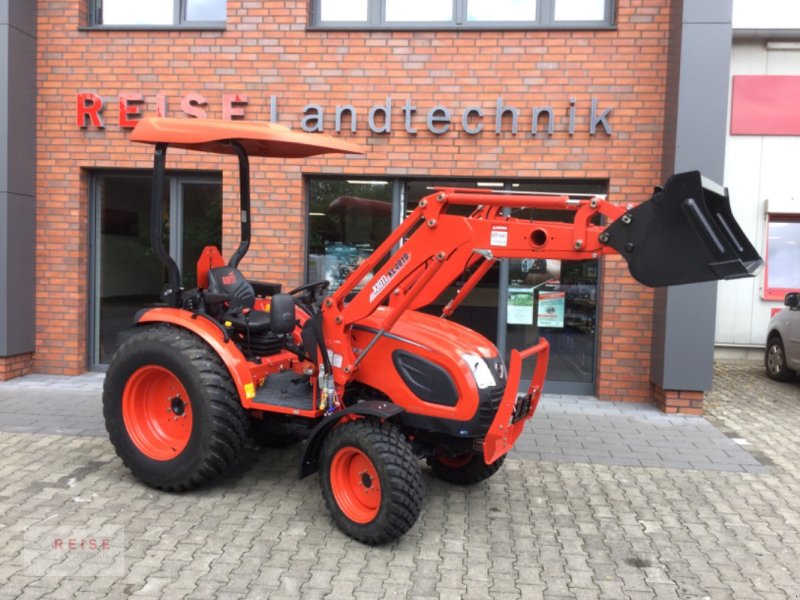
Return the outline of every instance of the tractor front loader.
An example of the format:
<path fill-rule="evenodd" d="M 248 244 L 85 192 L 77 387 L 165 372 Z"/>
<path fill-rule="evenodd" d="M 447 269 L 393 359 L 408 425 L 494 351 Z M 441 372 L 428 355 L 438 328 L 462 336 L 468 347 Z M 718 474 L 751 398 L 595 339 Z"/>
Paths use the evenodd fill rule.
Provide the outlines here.
<path fill-rule="evenodd" d="M 284 294 L 279 284 L 250 281 L 237 269 L 250 244 L 249 156 L 299 158 L 330 152 L 359 153 L 359 147 L 327 136 L 294 132 L 276 125 L 204 120 L 145 118 L 136 126 L 131 140 L 155 145 L 150 242 L 169 275 L 161 296 L 165 306 L 139 311 L 135 332 L 113 357 L 106 378 L 103 399 L 106 426 L 117 453 L 134 474 L 148 485 L 168 491 L 184 491 L 212 480 L 233 466 L 250 434 L 266 446 L 282 446 L 304 439 L 299 476 L 319 472 L 323 496 L 336 524 L 348 535 L 367 544 L 382 544 L 400 537 L 415 524 L 422 506 L 421 458 L 427 461 L 436 477 L 458 484 L 475 484 L 495 474 L 536 409 L 545 377 L 549 345 L 545 339 L 523 351 L 512 350 L 508 366 L 492 342 L 472 330 L 447 319 L 497 260 L 510 258 L 579 260 L 617 253 L 627 259 L 633 277 L 651 287 L 750 276 L 762 262 L 732 216 L 726 191 L 695 172 L 675 175 L 647 201 L 635 206 L 618 206 L 601 197 L 486 192 L 482 190 L 442 188 L 427 196 L 394 232 L 330 295 L 327 281 L 312 282 Z M 227 263 L 215 247 L 206 248 L 198 264 L 198 288 L 182 289 L 180 269 L 163 247 L 161 202 L 167 146 L 238 156 L 240 168 L 241 242 Z M 533 221 L 508 215 L 521 208 L 573 212 L 572 222 Z M 458 282 L 457 291 L 438 317 L 420 312 Z M 530 385 L 520 391 L 523 360 L 537 359 Z M 466 215 L 447 210 L 461 205 L 473 207 Z M 609 225 L 596 225 L 598 214 Z"/>

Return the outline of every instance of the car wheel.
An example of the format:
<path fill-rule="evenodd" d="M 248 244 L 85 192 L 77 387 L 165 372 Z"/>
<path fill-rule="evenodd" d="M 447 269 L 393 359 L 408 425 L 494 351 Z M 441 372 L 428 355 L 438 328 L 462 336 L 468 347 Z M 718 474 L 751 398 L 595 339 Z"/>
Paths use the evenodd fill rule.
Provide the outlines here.
<path fill-rule="evenodd" d="M 765 358 L 766 373 L 770 379 L 783 382 L 792 380 L 796 373 L 787 367 L 784 347 L 780 336 L 774 335 L 768 340 Z"/>

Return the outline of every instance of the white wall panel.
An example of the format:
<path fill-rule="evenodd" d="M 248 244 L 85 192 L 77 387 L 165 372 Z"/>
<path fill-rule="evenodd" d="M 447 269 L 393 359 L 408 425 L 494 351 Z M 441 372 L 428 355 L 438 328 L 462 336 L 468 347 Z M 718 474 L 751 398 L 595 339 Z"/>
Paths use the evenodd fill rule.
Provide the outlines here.
<path fill-rule="evenodd" d="M 732 209 L 744 232 L 762 255 L 765 251 L 766 217 L 766 201 L 770 198 L 786 199 L 800 195 L 800 136 L 727 136 L 726 148 L 725 184 L 730 190 Z M 735 281 L 720 282 L 717 304 L 716 333 L 716 345 L 763 346 L 772 307 L 782 306 L 781 302 L 762 300 L 763 273 L 754 278 Z M 768 50 L 765 41 L 736 41 L 733 45 L 731 75 L 800 75 L 800 50 Z M 734 5 L 734 20 L 737 14 L 738 0 Z"/>

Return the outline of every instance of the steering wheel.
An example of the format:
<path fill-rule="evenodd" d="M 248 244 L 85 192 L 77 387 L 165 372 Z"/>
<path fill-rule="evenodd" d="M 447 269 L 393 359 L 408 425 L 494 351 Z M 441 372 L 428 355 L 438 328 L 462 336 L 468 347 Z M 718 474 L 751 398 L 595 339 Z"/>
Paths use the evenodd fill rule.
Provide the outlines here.
<path fill-rule="evenodd" d="M 320 281 L 312 282 L 298 287 L 288 292 L 289 295 L 296 296 L 296 302 L 310 314 L 317 312 L 321 306 L 321 301 L 325 292 L 331 283 L 327 280 Z"/>

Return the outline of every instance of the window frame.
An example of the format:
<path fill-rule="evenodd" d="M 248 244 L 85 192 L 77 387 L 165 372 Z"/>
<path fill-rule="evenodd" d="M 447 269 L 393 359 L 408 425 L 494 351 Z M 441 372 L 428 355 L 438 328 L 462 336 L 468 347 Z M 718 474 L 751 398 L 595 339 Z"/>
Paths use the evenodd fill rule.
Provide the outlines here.
<path fill-rule="evenodd" d="M 771 287 L 769 281 L 769 235 L 770 223 L 780 222 L 785 223 L 795 223 L 800 224 L 800 214 L 792 213 L 767 213 L 767 217 L 765 223 L 764 261 L 762 297 L 764 300 L 777 301 L 783 302 L 786 294 L 792 292 L 796 292 L 798 288 L 787 288 Z"/>
<path fill-rule="evenodd" d="M 616 0 L 604 0 L 605 10 L 605 18 L 601 21 L 554 21 L 555 0 L 536 0 L 536 19 L 531 21 L 467 21 L 467 0 L 453 0 L 453 19 L 449 21 L 387 22 L 385 18 L 385 0 L 368 0 L 367 21 L 320 21 L 321 3 L 326 0 L 310 0 L 309 30 L 345 30 L 350 31 L 373 30 L 541 30 L 616 30 Z"/>
<path fill-rule="evenodd" d="M 89 0 L 89 25 L 80 29 L 87 30 L 99 29 L 107 30 L 226 30 L 227 18 L 222 21 L 187 21 L 185 17 L 187 0 L 173 0 L 173 22 L 169 24 L 103 24 L 102 19 L 102 5 L 104 0 Z M 227 16 L 227 0 L 225 0 L 226 8 L 226 18 Z"/>
<path fill-rule="evenodd" d="M 88 303 L 86 329 L 87 333 L 86 358 L 87 369 L 93 371 L 107 371 L 108 363 L 100 362 L 100 306 L 102 234 L 102 204 L 101 182 L 103 178 L 113 177 L 147 179 L 152 180 L 153 169 L 124 169 L 104 167 L 84 170 L 88 183 L 89 216 L 88 223 L 89 252 L 87 265 Z M 188 183 L 219 183 L 222 197 L 222 232 L 224 242 L 224 220 L 225 216 L 224 177 L 221 170 L 202 170 L 168 169 L 165 173 L 165 189 L 168 193 L 169 199 L 164 208 L 169 211 L 169 226 L 166 230 L 168 241 L 167 252 L 180 266 L 183 262 L 184 240 L 184 199 L 182 185 Z M 144 200 L 148 205 L 151 201 L 149 196 Z"/>

